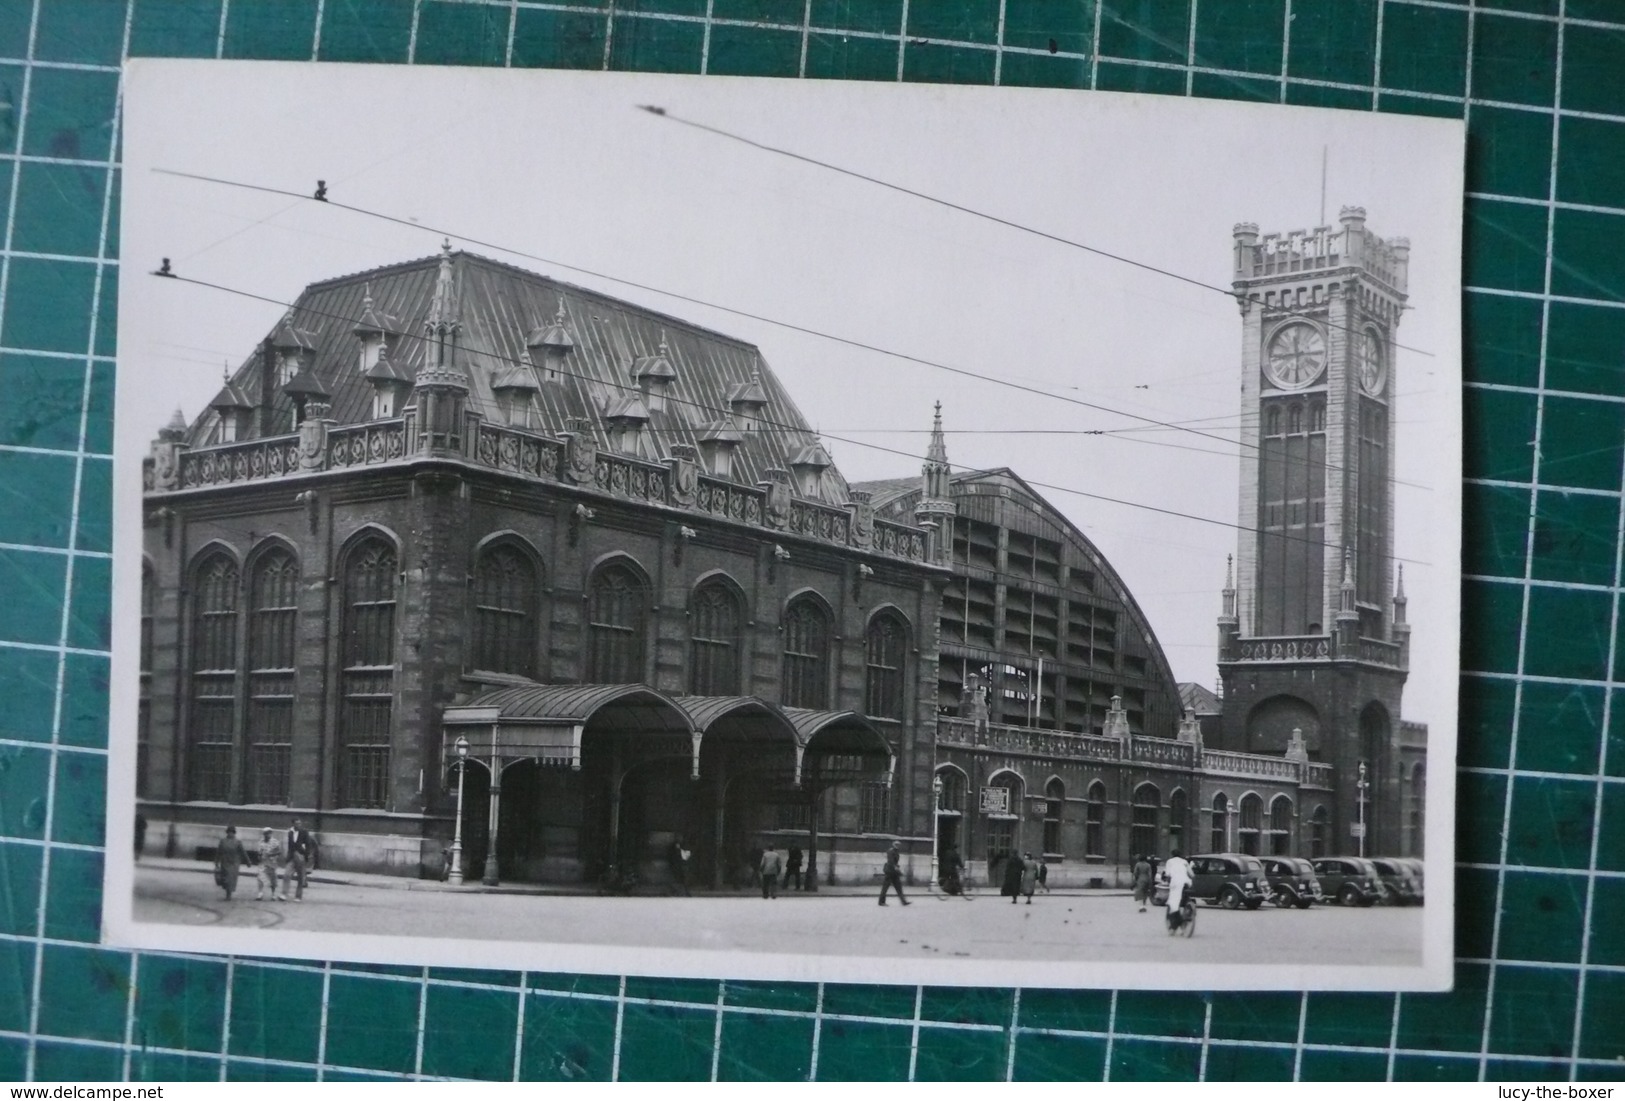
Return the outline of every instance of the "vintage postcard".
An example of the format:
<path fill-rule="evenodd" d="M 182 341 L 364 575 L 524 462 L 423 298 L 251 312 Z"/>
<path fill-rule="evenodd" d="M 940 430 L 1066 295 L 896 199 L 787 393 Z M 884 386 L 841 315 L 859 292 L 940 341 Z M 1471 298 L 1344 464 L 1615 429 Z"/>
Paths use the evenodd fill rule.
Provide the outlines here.
<path fill-rule="evenodd" d="M 118 945 L 287 957 L 633 974 L 1007 986 L 1426 990 L 1450 985 L 1460 522 L 1462 125 L 1437 119 L 1063 91 L 577 73 L 139 60 L 127 70 L 118 345 L 114 680 L 105 936 Z"/>

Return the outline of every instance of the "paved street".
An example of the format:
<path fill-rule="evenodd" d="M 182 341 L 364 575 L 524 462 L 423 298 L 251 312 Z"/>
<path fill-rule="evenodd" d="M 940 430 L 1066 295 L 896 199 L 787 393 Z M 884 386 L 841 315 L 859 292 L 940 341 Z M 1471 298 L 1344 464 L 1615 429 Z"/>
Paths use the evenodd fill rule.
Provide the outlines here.
<path fill-rule="evenodd" d="M 751 896 L 596 898 L 591 896 L 442 889 L 440 885 L 357 876 L 309 885 L 304 902 L 253 901 L 254 882 L 245 876 L 235 901 L 226 903 L 210 877 L 193 867 L 144 865 L 136 871 L 135 919 L 181 925 L 442 937 L 449 927 L 470 938 L 719 950 L 771 951 L 826 955 L 933 954 L 943 958 L 1073 960 L 1414 966 L 1420 959 L 1422 909 L 1316 907 L 1306 911 L 1201 909 L 1195 938 L 1168 938 L 1158 910 L 1142 914 L 1124 893 L 1098 892 L 1038 895 L 1029 907 L 985 891 L 969 902 L 913 892 L 910 906 L 877 907 L 874 892 L 830 891 L 815 895 L 783 894 L 774 902 Z"/>

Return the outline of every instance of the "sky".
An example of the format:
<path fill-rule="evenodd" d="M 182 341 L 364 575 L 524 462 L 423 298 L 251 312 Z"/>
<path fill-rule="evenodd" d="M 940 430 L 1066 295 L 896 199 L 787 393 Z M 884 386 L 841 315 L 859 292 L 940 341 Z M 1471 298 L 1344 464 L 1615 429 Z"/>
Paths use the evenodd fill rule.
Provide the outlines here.
<path fill-rule="evenodd" d="M 1257 222 L 1265 233 L 1336 221 L 1341 204 L 1365 206 L 1373 232 L 1411 239 L 1410 306 L 1398 331 L 1396 538 L 1415 632 L 1404 717 L 1454 729 L 1459 604 L 1461 129 L 1444 120 L 1102 93 L 585 73 L 137 60 L 126 78 L 117 422 L 121 579 L 139 538 L 139 454 L 177 406 L 192 419 L 285 309 L 305 284 L 435 253 L 441 241 L 695 321 L 757 344 L 850 482 L 917 473 L 937 400 L 955 468 L 1011 467 L 1075 523 L 1112 563 L 1149 618 L 1178 679 L 1214 685 L 1216 625 L 1227 555 L 1236 549 L 1241 323 L 1229 289 L 1234 223 Z M 680 117 L 1085 245 L 1085 250 L 682 124 Z M 176 177 L 188 172 L 308 195 L 324 179 L 332 200 L 402 219 L 397 224 L 300 198 Z M 146 276 L 166 256 L 176 272 L 241 294 Z M 734 310 L 886 350 L 868 350 L 728 311 Z M 1103 251 L 1185 278 L 1134 268 Z M 1195 430 L 1149 428 L 1146 418 Z"/>

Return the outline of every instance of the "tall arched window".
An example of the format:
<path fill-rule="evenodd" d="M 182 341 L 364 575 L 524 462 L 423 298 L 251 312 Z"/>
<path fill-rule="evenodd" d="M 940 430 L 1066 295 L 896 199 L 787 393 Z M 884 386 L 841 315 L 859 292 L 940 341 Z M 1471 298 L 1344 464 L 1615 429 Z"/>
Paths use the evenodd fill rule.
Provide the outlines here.
<path fill-rule="evenodd" d="M 1272 405 L 1267 408 L 1265 415 L 1265 434 L 1272 436 L 1281 435 L 1281 415 L 1279 406 Z"/>
<path fill-rule="evenodd" d="M 986 857 L 990 870 L 998 862 L 1018 852 L 1021 845 L 1020 828 L 1025 783 L 1017 773 L 1006 770 L 989 780 L 989 788 L 1003 790 L 1003 812 L 990 810 L 984 815 L 986 830 Z"/>
<path fill-rule="evenodd" d="M 279 547 L 261 555 L 254 563 L 250 582 L 248 750 L 246 796 L 250 803 L 285 804 L 289 802 L 294 695 L 297 604 L 299 574 L 297 559 L 288 551 Z"/>
<path fill-rule="evenodd" d="M 691 629 L 690 694 L 702 696 L 733 696 L 741 693 L 741 620 L 740 602 L 733 589 L 721 580 L 713 580 L 702 585 L 695 591 L 691 600 L 690 625 Z"/>
<path fill-rule="evenodd" d="M 1240 800 L 1239 811 L 1238 843 L 1241 853 L 1256 856 L 1262 854 L 1261 841 L 1263 810 L 1263 801 L 1257 794 L 1249 793 Z"/>
<path fill-rule="evenodd" d="M 148 765 L 151 730 L 151 693 L 154 613 L 156 593 L 156 584 L 151 567 L 144 563 L 142 573 L 139 668 L 138 733 L 136 775 L 136 790 L 138 797 L 148 796 Z"/>
<path fill-rule="evenodd" d="M 1106 790 L 1102 781 L 1097 780 L 1088 787 L 1085 798 L 1085 856 L 1093 858 L 1103 858 L 1105 846 L 1104 841 L 1104 829 Z"/>
<path fill-rule="evenodd" d="M 1303 409 L 1301 405 L 1295 403 L 1289 408 L 1288 419 L 1288 434 L 1297 434 L 1303 432 Z"/>
<path fill-rule="evenodd" d="M 391 746 L 397 564 L 395 548 L 381 538 L 371 538 L 353 548 L 347 558 L 343 576 L 343 699 L 340 722 L 340 804 L 348 807 L 387 808 L 389 804 L 389 763 Z"/>
<path fill-rule="evenodd" d="M 1330 830 L 1329 814 L 1326 806 L 1322 805 L 1316 808 L 1310 819 L 1310 858 L 1319 858 L 1327 855 Z"/>
<path fill-rule="evenodd" d="M 1426 772 L 1424 763 L 1418 762 L 1413 767 L 1410 779 L 1410 788 L 1409 829 L 1411 841 L 1409 855 L 1420 857 L 1425 853 Z"/>
<path fill-rule="evenodd" d="M 937 770 L 936 777 L 940 782 L 937 803 L 938 810 L 942 813 L 959 815 L 964 812 L 966 793 L 966 778 L 964 773 L 953 767 L 944 767 Z"/>
<path fill-rule="evenodd" d="M 474 588 L 475 607 L 473 661 L 476 669 L 534 677 L 536 669 L 536 570 L 530 557 L 515 546 L 498 544 L 484 549 L 477 563 Z"/>
<path fill-rule="evenodd" d="M 1270 835 L 1269 854 L 1279 856 L 1288 855 L 1291 851 L 1291 840 L 1293 813 L 1293 804 L 1289 797 L 1283 794 L 1275 797 L 1270 806 L 1269 827 Z"/>
<path fill-rule="evenodd" d="M 1051 778 L 1045 786 L 1046 804 L 1044 822 L 1043 853 L 1048 854 L 1063 855 L 1061 827 L 1065 798 L 1065 785 L 1059 778 Z"/>
<path fill-rule="evenodd" d="M 1135 790 L 1133 796 L 1130 844 L 1132 855 L 1158 856 L 1158 832 L 1160 808 L 1160 791 L 1155 785 L 1147 783 L 1138 786 Z"/>
<path fill-rule="evenodd" d="M 1176 789 L 1169 798 L 1169 821 L 1168 832 L 1170 852 L 1177 850 L 1188 856 L 1189 852 L 1186 848 L 1186 831 L 1189 814 L 1189 804 L 1187 795 L 1183 789 Z"/>
<path fill-rule="evenodd" d="M 197 800 L 227 801 L 231 796 L 232 755 L 235 737 L 238 667 L 237 646 L 240 576 L 238 568 L 229 556 L 219 551 L 200 564 L 193 578 L 192 623 L 192 710 L 189 727 L 188 797 Z"/>
<path fill-rule="evenodd" d="M 1215 795 L 1212 804 L 1210 839 L 1209 851 L 1222 852 L 1228 849 L 1228 824 L 1229 804 L 1227 796 L 1222 792 Z"/>
<path fill-rule="evenodd" d="M 902 719 L 904 714 L 904 664 L 906 649 L 906 628 L 897 615 L 882 612 L 871 620 L 866 636 L 866 713 L 872 717 Z"/>
<path fill-rule="evenodd" d="M 830 631 L 828 619 L 821 605 L 811 597 L 803 597 L 791 603 L 785 614 L 783 668 L 781 702 L 787 706 L 820 709 L 828 706 L 828 670 Z"/>
<path fill-rule="evenodd" d="M 644 679 L 647 592 L 642 578 L 625 564 L 613 563 L 596 572 L 590 587 L 589 647 L 586 683 L 641 683 Z"/>

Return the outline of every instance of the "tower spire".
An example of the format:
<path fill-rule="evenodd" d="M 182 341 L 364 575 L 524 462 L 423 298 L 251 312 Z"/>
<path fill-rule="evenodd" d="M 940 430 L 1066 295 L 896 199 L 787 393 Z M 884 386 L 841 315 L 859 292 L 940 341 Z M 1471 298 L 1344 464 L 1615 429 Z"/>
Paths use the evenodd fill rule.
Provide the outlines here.
<path fill-rule="evenodd" d="M 418 376 L 418 386 L 433 385 L 460 387 L 467 390 L 468 377 L 456 360 L 456 339 L 461 327 L 459 316 L 450 242 L 444 240 L 432 300 L 423 324 L 426 339 L 424 365 Z"/>
<path fill-rule="evenodd" d="M 1227 554 L 1225 583 L 1222 595 L 1223 618 L 1228 621 L 1234 621 L 1236 617 L 1236 592 L 1233 580 L 1233 554 Z"/>
<path fill-rule="evenodd" d="M 953 501 L 950 481 L 951 469 L 948 461 L 942 424 L 941 405 L 939 400 L 934 407 L 933 424 L 925 461 L 922 467 L 921 497 L 915 511 L 916 523 L 930 532 L 934 561 L 946 564 L 952 545 L 952 525 L 957 509 Z"/>

